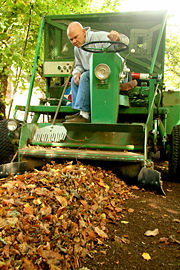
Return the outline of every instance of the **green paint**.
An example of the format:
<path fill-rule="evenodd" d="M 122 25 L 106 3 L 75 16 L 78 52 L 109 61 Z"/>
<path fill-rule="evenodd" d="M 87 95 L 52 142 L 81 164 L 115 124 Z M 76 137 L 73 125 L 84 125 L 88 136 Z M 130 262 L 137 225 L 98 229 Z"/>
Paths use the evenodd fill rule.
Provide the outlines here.
<path fill-rule="evenodd" d="M 119 94 L 120 90 L 119 75 L 122 70 L 122 62 L 121 57 L 114 53 L 100 53 L 92 55 L 90 62 L 90 78 L 91 100 L 91 119 L 92 123 L 105 123 L 109 124 L 113 123 L 117 123 L 118 112 L 119 108 Z M 95 75 L 95 69 L 99 64 L 103 64 L 107 65 L 110 69 L 110 74 L 108 78 L 104 81 L 99 80 Z"/>

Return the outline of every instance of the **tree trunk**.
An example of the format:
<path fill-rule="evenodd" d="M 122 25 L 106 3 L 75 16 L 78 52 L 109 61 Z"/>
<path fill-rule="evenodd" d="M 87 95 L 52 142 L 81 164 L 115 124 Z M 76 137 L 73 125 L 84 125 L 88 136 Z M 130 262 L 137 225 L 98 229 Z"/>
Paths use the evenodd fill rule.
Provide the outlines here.
<path fill-rule="evenodd" d="M 4 74 L 2 74 L 4 75 L 0 74 L 0 120 L 2 120 L 6 118 L 5 110 L 6 106 L 5 102 L 7 90 L 8 84 L 8 76 Z"/>

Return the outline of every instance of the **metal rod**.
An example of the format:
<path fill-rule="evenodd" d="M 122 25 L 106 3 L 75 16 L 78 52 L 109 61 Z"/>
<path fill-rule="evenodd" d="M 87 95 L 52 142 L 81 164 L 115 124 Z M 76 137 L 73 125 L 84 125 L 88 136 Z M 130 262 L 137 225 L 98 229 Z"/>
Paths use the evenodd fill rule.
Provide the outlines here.
<path fill-rule="evenodd" d="M 52 147 L 72 147 L 81 149 L 85 148 L 89 149 L 88 148 L 109 149 L 113 149 L 135 151 L 143 151 L 143 147 L 132 145 L 121 145 L 123 146 L 115 145 L 116 146 L 104 144 L 103 145 L 97 144 L 90 144 L 86 143 L 82 144 L 82 142 L 72 143 L 52 143 L 36 142 L 32 142 L 31 145 L 47 146 Z"/>
<path fill-rule="evenodd" d="M 150 69 L 150 73 L 149 71 L 150 76 L 152 76 L 154 69 L 155 64 L 159 49 L 161 40 L 162 38 L 163 33 L 166 23 L 167 17 L 167 13 L 164 17 L 163 22 L 162 22 L 158 37 L 156 45 L 154 52 L 154 53 Z"/>
<path fill-rule="evenodd" d="M 147 144 L 148 138 L 147 133 L 148 135 L 147 129 L 147 125 L 145 128 L 145 133 L 144 146 L 144 160 L 146 164 L 147 158 Z M 144 165 L 145 165 L 145 164 L 144 163 Z"/>
<path fill-rule="evenodd" d="M 58 104 L 55 114 L 54 119 L 53 117 L 52 125 L 54 125 L 56 119 L 60 109 L 62 103 L 63 97 L 68 85 L 70 79 L 75 65 L 75 60 L 72 65 L 72 67 L 70 71 L 69 75 L 66 81 L 63 91 L 61 95 L 61 97 Z"/>
<path fill-rule="evenodd" d="M 151 97 L 153 96 L 149 97 L 150 103 L 149 101 L 148 114 L 147 120 L 145 126 L 145 132 L 144 147 L 144 151 L 145 163 L 147 160 L 147 150 L 148 140 L 149 124 L 150 120 L 153 116 L 152 114 L 154 106 L 155 96 L 156 98 L 157 91 L 159 84 L 157 84 L 156 89 L 155 89 L 153 97 Z M 155 80 L 150 80 L 150 83 L 152 83 L 152 81 L 154 86 L 154 82 L 153 81 Z M 151 84 L 151 90 L 153 89 Z"/>
<path fill-rule="evenodd" d="M 150 118 L 152 115 L 154 103 L 158 88 L 159 84 L 157 84 L 156 87 L 152 100 L 150 104 L 149 105 L 148 115 L 146 123 L 146 126 L 148 126 L 150 119 Z"/>
<path fill-rule="evenodd" d="M 37 44 L 35 56 L 33 67 L 31 78 L 29 90 L 28 95 L 26 107 L 25 109 L 24 122 L 27 122 L 28 115 L 31 99 L 32 93 L 35 77 L 36 66 L 38 59 L 40 48 L 41 42 L 44 26 L 44 16 L 41 21 L 40 29 L 38 37 L 38 41 Z"/>
<path fill-rule="evenodd" d="M 105 159 L 106 160 L 120 160 L 126 162 L 139 162 L 143 163 L 144 161 L 144 156 L 142 153 L 136 154 L 138 153 L 126 152 L 127 153 L 121 151 L 121 152 L 114 151 L 114 153 L 111 151 L 105 151 L 89 150 L 89 152 L 84 151 L 84 149 L 70 149 L 72 150 L 61 149 L 60 151 L 56 151 L 52 149 L 50 150 L 31 150 L 21 149 L 20 151 L 21 155 L 25 158 L 30 158 L 28 157 L 35 158 L 41 158 L 45 159 L 54 158 L 75 158 L 92 159 L 101 160 Z"/>

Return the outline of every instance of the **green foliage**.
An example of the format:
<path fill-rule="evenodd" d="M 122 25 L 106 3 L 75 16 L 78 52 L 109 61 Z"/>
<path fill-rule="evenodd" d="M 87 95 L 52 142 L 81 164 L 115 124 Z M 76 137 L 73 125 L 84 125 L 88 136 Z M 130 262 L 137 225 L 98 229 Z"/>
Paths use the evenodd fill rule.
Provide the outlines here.
<path fill-rule="evenodd" d="M 27 87 L 26 82 L 30 80 L 39 30 L 40 22 L 43 15 L 60 14 L 88 13 L 118 11 L 122 0 L 82 0 L 80 1 L 74 0 L 1 0 L 0 13 L 0 81 L 2 76 L 10 77 L 10 80 L 14 83 L 15 90 L 20 80 L 22 89 Z M 179 65 L 180 61 L 178 53 L 180 46 L 177 38 L 174 36 L 167 39 L 166 66 L 166 81 L 170 81 L 175 88 L 180 87 L 180 77 L 179 79 L 180 70 Z M 38 78 L 42 78 L 42 63 L 43 53 L 41 50 L 40 54 L 40 58 L 38 62 L 37 73 Z M 37 79 L 34 86 L 38 86 L 43 89 L 44 86 L 41 80 Z M 4 86 L 0 85 L 0 94 Z"/>
<path fill-rule="evenodd" d="M 166 40 L 166 49 L 165 68 L 165 81 L 168 88 L 175 89 L 180 89 L 180 52 L 180 31 L 178 36 L 178 32 L 176 35 L 171 33 L 168 36 Z"/>
<path fill-rule="evenodd" d="M 114 11 L 115 12 L 119 12 L 120 2 L 122 2 L 122 0 L 104 0 L 98 1 L 100 0 L 94 0 L 93 3 L 94 3 L 93 7 L 94 11 L 92 12 L 110 12 Z"/>
<path fill-rule="evenodd" d="M 0 29 L 0 76 L 5 75 L 9 77 L 10 76 L 15 88 L 19 80 L 21 81 L 22 87 L 25 86 L 26 79 L 31 75 L 37 41 L 39 30 L 40 22 L 43 15 L 50 14 L 56 14 L 79 13 L 87 12 L 89 7 L 89 0 L 83 0 L 79 1 L 73 0 L 60 0 L 62 1 L 54 0 L 9 0 L 5 0 L 1 2 L 0 13 L 0 22 L 1 20 Z M 39 64 L 38 68 L 39 74 L 42 74 L 42 57 L 40 57 Z"/>

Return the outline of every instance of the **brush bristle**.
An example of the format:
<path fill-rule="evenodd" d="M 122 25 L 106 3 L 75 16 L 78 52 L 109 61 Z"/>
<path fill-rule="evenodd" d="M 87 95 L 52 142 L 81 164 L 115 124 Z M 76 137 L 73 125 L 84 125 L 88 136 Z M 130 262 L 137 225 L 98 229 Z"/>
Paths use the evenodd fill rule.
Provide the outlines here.
<path fill-rule="evenodd" d="M 57 142 L 65 140 L 67 133 L 67 131 L 64 126 L 50 126 L 48 127 L 44 127 L 36 130 L 33 140 L 33 141 L 40 142 Z"/>

